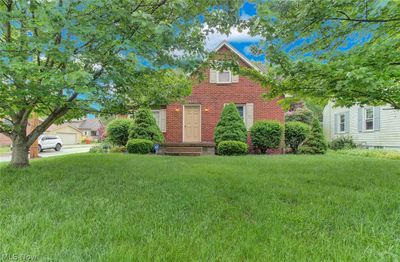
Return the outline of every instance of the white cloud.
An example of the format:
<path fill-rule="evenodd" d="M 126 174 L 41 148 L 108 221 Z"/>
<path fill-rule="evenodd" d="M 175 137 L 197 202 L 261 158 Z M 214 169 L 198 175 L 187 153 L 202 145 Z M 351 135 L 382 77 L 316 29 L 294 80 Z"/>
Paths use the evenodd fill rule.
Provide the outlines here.
<path fill-rule="evenodd" d="M 248 30 L 244 30 L 241 32 L 236 28 L 231 28 L 230 34 L 228 35 L 222 34 L 217 32 L 213 33 L 211 33 L 207 36 L 206 45 L 207 50 L 211 50 L 218 46 L 223 40 L 225 40 L 229 42 L 246 42 L 255 43 L 261 40 L 261 36 L 251 36 L 248 34 Z"/>

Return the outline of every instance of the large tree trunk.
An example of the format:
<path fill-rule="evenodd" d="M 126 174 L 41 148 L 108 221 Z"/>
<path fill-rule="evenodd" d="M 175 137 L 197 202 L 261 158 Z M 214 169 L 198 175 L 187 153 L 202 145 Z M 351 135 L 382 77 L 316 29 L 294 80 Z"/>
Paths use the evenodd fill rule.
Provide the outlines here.
<path fill-rule="evenodd" d="M 24 168 L 29 166 L 29 156 L 28 158 L 29 152 L 29 145 L 27 141 L 26 136 L 21 134 L 22 135 L 17 135 L 13 137 L 12 138 L 12 156 L 10 164 L 10 166 L 17 168 Z"/>

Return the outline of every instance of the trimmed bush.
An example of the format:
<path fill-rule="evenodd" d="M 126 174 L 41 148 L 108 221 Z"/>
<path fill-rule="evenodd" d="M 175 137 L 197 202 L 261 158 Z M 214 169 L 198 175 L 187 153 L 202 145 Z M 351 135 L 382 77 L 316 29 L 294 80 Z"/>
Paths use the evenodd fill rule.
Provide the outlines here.
<path fill-rule="evenodd" d="M 218 144 L 217 151 L 219 155 L 244 155 L 248 153 L 248 145 L 245 143 L 238 141 L 222 141 Z"/>
<path fill-rule="evenodd" d="M 310 132 L 310 127 L 306 124 L 302 122 L 294 121 L 290 121 L 292 122 L 287 122 L 285 125 L 285 143 L 287 147 L 290 147 L 293 153 L 297 153 L 299 145 L 306 139 Z"/>
<path fill-rule="evenodd" d="M 105 142 L 101 143 L 100 145 L 96 146 L 90 148 L 89 152 L 92 153 L 108 153 L 111 147 L 111 145 L 109 143 Z"/>
<path fill-rule="evenodd" d="M 214 140 L 217 145 L 223 141 L 239 141 L 245 143 L 247 142 L 247 131 L 244 122 L 239 113 L 237 109 L 235 104 L 231 103 L 224 107 L 219 122 L 218 122 L 214 132 Z"/>
<path fill-rule="evenodd" d="M 310 134 L 299 148 L 299 152 L 305 154 L 325 154 L 327 150 L 327 144 L 320 124 L 318 119 L 314 119 L 312 125 Z"/>
<path fill-rule="evenodd" d="M 113 144 L 119 146 L 125 146 L 129 138 L 129 130 L 132 124 L 133 123 L 131 119 L 116 119 L 112 121 L 107 125 L 107 140 Z"/>
<path fill-rule="evenodd" d="M 307 108 L 298 108 L 298 109 L 286 113 L 285 116 L 285 121 L 288 122 L 292 122 L 294 121 L 306 123 L 306 124 L 311 125 L 314 117 L 313 116 L 313 112 Z"/>
<path fill-rule="evenodd" d="M 277 121 L 256 121 L 250 130 L 252 143 L 254 148 L 260 150 L 261 153 L 265 154 L 268 149 L 274 149 L 279 148 L 281 142 L 284 129 L 282 124 Z"/>
<path fill-rule="evenodd" d="M 356 148 L 356 144 L 353 141 L 351 137 L 348 137 L 342 136 L 332 140 L 329 144 L 329 148 L 333 150 L 338 150 L 351 149 Z"/>
<path fill-rule="evenodd" d="M 148 154 L 153 152 L 153 148 L 154 144 L 152 141 L 144 139 L 130 139 L 127 144 L 126 146 L 128 153 L 135 154 Z"/>
<path fill-rule="evenodd" d="M 112 153 L 123 153 L 127 152 L 127 150 L 125 146 L 115 146 L 111 148 L 110 148 L 109 152 Z"/>
<path fill-rule="evenodd" d="M 134 123 L 130 130 L 129 139 L 144 139 L 152 141 L 155 143 L 161 143 L 164 141 L 164 137 L 162 133 L 157 125 L 156 121 L 153 116 L 150 109 L 146 108 L 140 108 L 135 114 Z"/>

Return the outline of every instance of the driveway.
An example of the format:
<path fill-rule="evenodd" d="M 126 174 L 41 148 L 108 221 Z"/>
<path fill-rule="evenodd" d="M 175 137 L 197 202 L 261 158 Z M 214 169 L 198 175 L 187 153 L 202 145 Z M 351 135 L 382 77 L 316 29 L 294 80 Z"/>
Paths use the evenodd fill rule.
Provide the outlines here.
<path fill-rule="evenodd" d="M 72 154 L 89 152 L 90 148 L 96 145 L 92 144 L 90 145 L 66 145 L 59 151 L 58 152 L 51 149 L 45 150 L 43 152 L 39 153 L 40 158 L 45 158 L 59 156 Z M 0 162 L 9 162 L 11 159 L 11 154 L 4 154 L 0 155 Z"/>

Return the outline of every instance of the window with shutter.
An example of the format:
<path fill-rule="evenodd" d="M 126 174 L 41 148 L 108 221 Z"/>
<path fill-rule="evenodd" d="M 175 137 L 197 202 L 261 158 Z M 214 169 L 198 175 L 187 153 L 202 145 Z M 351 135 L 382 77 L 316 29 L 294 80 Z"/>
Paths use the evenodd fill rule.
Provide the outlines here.
<path fill-rule="evenodd" d="M 217 72 L 217 83 L 231 83 L 231 72 L 229 71 L 224 71 L 220 72 Z"/>
<path fill-rule="evenodd" d="M 160 129 L 161 131 L 161 114 L 160 110 L 152 110 L 152 113 L 155 120 L 157 124 L 157 125 Z"/>
<path fill-rule="evenodd" d="M 374 113 L 373 108 L 366 108 L 365 111 L 365 120 L 364 118 L 365 124 L 365 130 L 368 131 L 373 131 L 374 129 Z"/>

